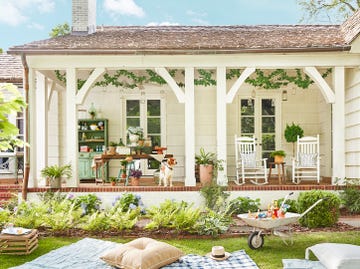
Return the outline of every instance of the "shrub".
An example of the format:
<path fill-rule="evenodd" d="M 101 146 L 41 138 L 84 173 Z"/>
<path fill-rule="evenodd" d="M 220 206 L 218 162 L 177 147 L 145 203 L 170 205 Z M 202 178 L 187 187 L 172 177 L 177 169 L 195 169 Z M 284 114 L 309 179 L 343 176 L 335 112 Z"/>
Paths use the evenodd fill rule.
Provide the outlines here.
<path fill-rule="evenodd" d="M 300 224 L 307 227 L 311 228 L 320 227 L 328 227 L 334 225 L 338 220 L 339 214 L 340 198 L 335 194 L 327 191 L 315 190 L 304 192 L 300 193 L 298 200 L 298 204 L 299 212 L 303 212 L 316 202 L 318 200 L 322 198 L 324 200 L 299 220 Z"/>
<path fill-rule="evenodd" d="M 115 211 L 111 210 L 112 214 L 109 214 L 108 218 L 109 220 L 108 222 L 111 228 L 119 230 L 132 229 L 138 221 L 138 217 L 142 214 L 140 212 L 140 208 L 136 207 L 138 208 L 130 209 L 126 212 L 122 212 L 120 208 L 119 209 Z"/>
<path fill-rule="evenodd" d="M 199 209 L 194 209 L 192 204 L 189 205 L 188 203 L 183 201 L 179 202 L 174 201 L 170 200 L 166 200 L 158 206 L 153 206 L 148 210 L 148 214 L 151 220 L 151 222 L 146 225 L 144 228 L 152 230 L 160 228 L 175 228 L 177 231 L 182 230 L 184 231 L 187 230 L 189 231 L 194 229 L 193 228 L 200 215 Z"/>
<path fill-rule="evenodd" d="M 11 222 L 16 226 L 27 228 L 37 228 L 43 225 L 44 219 L 44 218 L 48 213 L 48 206 L 47 206 L 43 203 L 36 203 L 24 202 L 24 201 L 19 204 L 17 208 L 14 209 L 14 214 L 9 218 L 9 222 Z"/>
<path fill-rule="evenodd" d="M 126 212 L 130 209 L 129 208 L 133 209 L 139 207 L 141 211 L 142 215 L 146 213 L 145 208 L 140 195 L 135 195 L 131 193 L 123 193 L 125 194 L 119 196 L 115 198 L 115 202 L 113 204 L 113 210 L 115 211 L 119 209 L 117 208 L 120 208 L 122 212 Z"/>
<path fill-rule="evenodd" d="M 230 224 L 232 220 L 231 218 L 225 211 L 221 212 L 216 212 L 212 210 L 208 210 L 208 211 L 201 215 L 199 219 L 196 224 L 195 229 L 199 235 L 211 235 L 212 237 L 216 237 L 221 234 L 226 232 L 229 228 Z"/>
<path fill-rule="evenodd" d="M 340 193 L 341 202 L 350 213 L 356 213 L 354 214 L 360 213 L 360 191 L 359 187 L 360 183 L 360 179 L 346 179 L 345 177 L 345 188 Z"/>
<path fill-rule="evenodd" d="M 9 210 L 0 208 L 0 229 L 4 227 L 6 223 L 8 223 L 9 222 L 10 212 Z"/>
<path fill-rule="evenodd" d="M 109 221 L 110 223 L 110 221 L 108 216 L 103 212 L 98 212 L 98 211 L 85 217 L 87 219 L 86 220 L 81 226 L 81 228 L 87 231 L 105 231 L 109 229 L 110 227 Z"/>
<path fill-rule="evenodd" d="M 230 201 L 229 206 L 230 204 L 230 209 L 233 214 L 237 214 L 246 213 L 250 211 L 252 212 L 256 212 L 259 208 L 260 204 L 260 199 L 258 198 L 254 200 L 248 197 L 238 197 Z"/>
<path fill-rule="evenodd" d="M 230 194 L 224 191 L 228 188 L 227 187 L 221 186 L 219 186 L 216 182 L 212 182 L 212 183 L 201 188 L 200 191 L 201 196 L 203 196 L 205 200 L 205 206 L 210 209 L 217 211 L 224 207 L 226 203 L 226 201 Z"/>
<path fill-rule="evenodd" d="M 82 214 L 84 215 L 91 214 L 100 210 L 101 200 L 100 198 L 93 194 L 87 194 L 89 195 L 85 195 L 79 196 L 74 198 L 73 201 L 74 204 L 76 209 L 79 208 L 83 209 L 82 210 Z"/>
<path fill-rule="evenodd" d="M 289 205 L 289 208 L 286 210 L 289 212 L 297 213 L 299 212 L 298 209 L 298 205 L 296 200 L 291 199 L 287 199 L 285 203 L 285 204 Z M 284 200 L 284 198 L 282 198 L 278 200 L 278 205 L 281 206 Z"/>

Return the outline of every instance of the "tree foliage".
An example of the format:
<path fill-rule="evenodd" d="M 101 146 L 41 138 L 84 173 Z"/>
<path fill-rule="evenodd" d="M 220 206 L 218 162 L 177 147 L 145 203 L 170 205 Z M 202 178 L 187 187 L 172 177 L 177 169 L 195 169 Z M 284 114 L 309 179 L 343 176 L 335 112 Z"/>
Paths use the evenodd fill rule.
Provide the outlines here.
<path fill-rule="evenodd" d="M 53 28 L 49 34 L 50 37 L 56 37 L 66 35 L 70 33 L 70 27 L 68 23 L 66 22 L 62 24 L 59 24 Z"/>
<path fill-rule="evenodd" d="M 0 151 L 5 151 L 9 149 L 13 149 L 14 146 L 23 146 L 23 141 L 16 138 L 19 132 L 18 128 L 13 124 L 9 121 L 8 116 L 17 112 L 20 112 L 26 105 L 24 100 L 21 94 L 13 84 L 5 83 L 0 85 Z"/>
<path fill-rule="evenodd" d="M 3 53 L 3 49 L 1 47 L 0 49 L 0 53 Z"/>
<path fill-rule="evenodd" d="M 297 0 L 298 4 L 301 6 L 305 13 L 302 20 L 308 22 L 312 21 L 331 22 L 329 23 L 341 22 L 350 16 L 360 8 L 360 0 Z"/>

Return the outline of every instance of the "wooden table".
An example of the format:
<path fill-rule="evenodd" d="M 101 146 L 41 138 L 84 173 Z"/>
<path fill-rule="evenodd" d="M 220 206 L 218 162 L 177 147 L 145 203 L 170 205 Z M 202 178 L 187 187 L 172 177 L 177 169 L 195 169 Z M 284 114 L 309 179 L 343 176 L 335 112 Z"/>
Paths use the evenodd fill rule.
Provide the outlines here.
<path fill-rule="evenodd" d="M 29 254 L 35 250 L 38 246 L 38 232 L 36 229 L 32 229 L 30 233 L 20 235 L 4 234 L 0 234 L 0 254 L 17 255 L 25 255 Z"/>
<path fill-rule="evenodd" d="M 105 178 L 105 171 L 104 167 L 112 160 L 123 160 L 130 156 L 134 159 L 154 159 L 160 162 L 165 158 L 169 158 L 173 156 L 172 154 L 142 154 L 138 155 L 138 154 L 134 155 L 114 154 L 100 154 L 102 155 L 98 155 L 94 156 L 95 172 L 95 183 L 104 183 L 106 179 Z"/>
<path fill-rule="evenodd" d="M 272 166 L 275 165 L 275 169 L 277 165 L 277 168 L 278 172 L 278 176 L 279 184 L 285 183 L 286 182 L 285 175 L 285 162 L 278 163 L 274 162 L 269 162 L 269 168 L 268 181 L 270 180 L 272 171 Z"/>

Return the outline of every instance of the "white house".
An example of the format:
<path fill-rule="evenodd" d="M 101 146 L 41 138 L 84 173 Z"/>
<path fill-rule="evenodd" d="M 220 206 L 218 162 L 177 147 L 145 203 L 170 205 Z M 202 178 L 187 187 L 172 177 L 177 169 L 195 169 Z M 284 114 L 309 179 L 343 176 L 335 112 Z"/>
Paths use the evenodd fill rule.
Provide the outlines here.
<path fill-rule="evenodd" d="M 283 135 L 286 124 L 297 123 L 304 129 L 306 135 L 320 134 L 321 148 L 321 176 L 329 178 L 360 178 L 360 10 L 341 25 L 272 25 L 250 26 L 96 26 L 95 0 L 73 0 L 73 17 L 72 34 L 11 47 L 7 53 L 21 56 L 27 73 L 29 101 L 28 140 L 31 144 L 30 151 L 25 154 L 30 164 L 29 186 L 37 187 L 43 184 L 40 178 L 40 171 L 45 165 L 71 163 L 75 176 L 68 186 L 78 186 L 78 159 L 79 153 L 78 118 L 88 117 L 87 111 L 92 103 L 103 118 L 109 119 L 109 141 L 126 140 L 126 129 L 130 122 L 138 122 L 149 136 L 168 148 L 168 152 L 174 154 L 178 161 L 174 174 L 176 180 L 183 181 L 187 187 L 196 185 L 194 173 L 195 155 L 202 146 L 207 151 L 216 152 L 219 159 L 226 160 L 226 167 L 218 179 L 223 183 L 234 178 L 234 134 L 253 134 L 263 142 L 262 152 L 267 153 L 275 149 L 285 149 L 291 158 L 292 145 L 286 142 Z M 261 85 L 261 76 L 266 77 L 271 74 L 276 77 L 283 76 L 281 85 L 276 89 L 265 89 L 269 86 L 266 81 Z M 118 164 L 113 163 L 109 174 L 117 174 Z M 314 82 L 301 88 L 306 82 L 306 73 Z M 253 107 L 250 114 L 243 112 L 249 106 Z M 151 106 L 159 113 L 150 115 Z M 265 138 L 270 140 L 265 149 Z"/>

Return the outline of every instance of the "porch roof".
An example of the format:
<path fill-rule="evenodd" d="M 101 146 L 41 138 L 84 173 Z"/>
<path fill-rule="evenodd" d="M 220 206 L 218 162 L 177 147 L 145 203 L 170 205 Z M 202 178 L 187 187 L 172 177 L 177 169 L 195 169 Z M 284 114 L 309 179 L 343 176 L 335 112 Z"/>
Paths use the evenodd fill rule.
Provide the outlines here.
<path fill-rule="evenodd" d="M 93 34 L 87 35 L 67 35 L 49 39 L 37 41 L 9 48 L 9 53 L 46 54 L 171 54 L 199 54 L 260 52 L 289 52 L 312 51 L 348 51 L 351 47 L 346 41 L 340 25 L 258 25 L 256 26 L 158 26 L 154 27 L 146 26 L 105 26 L 97 27 L 97 31 Z"/>

